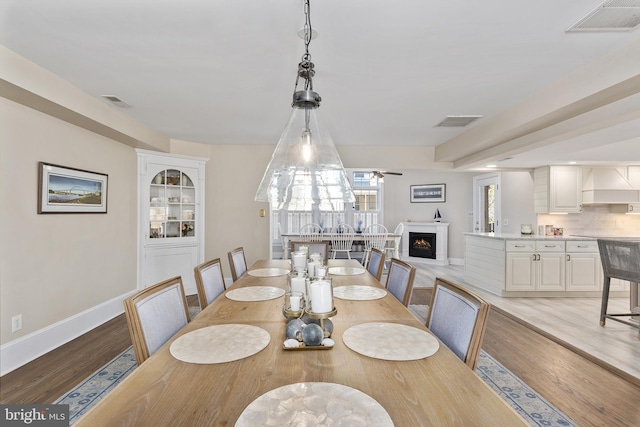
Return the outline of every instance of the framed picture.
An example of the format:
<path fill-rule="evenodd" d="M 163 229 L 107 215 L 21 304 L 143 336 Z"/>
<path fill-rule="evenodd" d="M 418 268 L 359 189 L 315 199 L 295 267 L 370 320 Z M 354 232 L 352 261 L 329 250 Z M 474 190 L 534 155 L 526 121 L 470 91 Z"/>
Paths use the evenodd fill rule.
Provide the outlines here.
<path fill-rule="evenodd" d="M 410 199 L 411 203 L 421 203 L 442 202 L 446 202 L 446 184 L 429 184 L 427 185 L 414 185 L 410 186 Z"/>
<path fill-rule="evenodd" d="M 38 167 L 38 214 L 55 213 L 107 213 L 107 205 L 108 175 L 57 165 L 39 162 Z"/>

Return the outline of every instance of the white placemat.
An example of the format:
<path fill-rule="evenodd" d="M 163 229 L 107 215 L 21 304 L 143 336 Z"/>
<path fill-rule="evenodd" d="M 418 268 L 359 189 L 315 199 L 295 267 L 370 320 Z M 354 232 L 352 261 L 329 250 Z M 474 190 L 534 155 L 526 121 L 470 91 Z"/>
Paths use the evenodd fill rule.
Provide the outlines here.
<path fill-rule="evenodd" d="M 360 354 L 377 359 L 400 361 L 415 360 L 421 359 L 435 354 L 439 347 L 438 340 L 426 331 L 421 329 L 401 324 L 373 322 L 353 326 L 345 331 L 342 338 L 346 346 Z"/>
<path fill-rule="evenodd" d="M 334 275 L 356 275 L 365 273 L 366 270 L 364 268 L 352 267 L 331 267 L 328 269 L 328 273 Z"/>
<path fill-rule="evenodd" d="M 248 271 L 247 274 L 256 277 L 273 277 L 286 275 L 291 271 L 286 269 L 278 268 L 259 268 L 252 270 Z"/>
<path fill-rule="evenodd" d="M 267 286 L 253 286 L 244 288 L 232 289 L 225 294 L 228 299 L 239 301 L 263 301 L 277 298 L 285 294 L 285 290 L 280 288 Z"/>
<path fill-rule="evenodd" d="M 333 291 L 334 297 L 347 300 L 374 300 L 382 298 L 388 294 L 386 290 L 369 286 L 357 285 L 350 285 L 344 286 L 335 287 Z"/>
<path fill-rule="evenodd" d="M 180 337 L 170 345 L 170 353 L 177 359 L 185 362 L 199 364 L 209 364 L 224 363 L 245 358 L 257 353 L 266 347 L 270 341 L 270 334 L 263 329 L 252 325 L 236 324 L 226 324 L 224 325 L 214 325 L 192 331 Z"/>
<path fill-rule="evenodd" d="M 387 412 L 376 400 L 360 391 L 344 385 L 321 382 L 307 382 L 288 385 L 269 391 L 255 400 L 242 412 L 235 425 L 236 427 L 273 426 L 314 426 L 319 425 L 328 426 L 332 425 L 339 426 L 377 426 L 382 427 L 393 426 L 393 422 Z"/>

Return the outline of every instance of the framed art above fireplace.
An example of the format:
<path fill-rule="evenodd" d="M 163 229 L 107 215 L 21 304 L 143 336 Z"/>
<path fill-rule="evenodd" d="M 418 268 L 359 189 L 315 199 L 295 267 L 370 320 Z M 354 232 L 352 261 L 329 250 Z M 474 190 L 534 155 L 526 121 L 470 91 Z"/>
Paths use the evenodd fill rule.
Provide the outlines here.
<path fill-rule="evenodd" d="M 423 203 L 446 202 L 446 184 L 427 184 L 425 185 L 410 185 L 410 199 L 411 203 Z"/>

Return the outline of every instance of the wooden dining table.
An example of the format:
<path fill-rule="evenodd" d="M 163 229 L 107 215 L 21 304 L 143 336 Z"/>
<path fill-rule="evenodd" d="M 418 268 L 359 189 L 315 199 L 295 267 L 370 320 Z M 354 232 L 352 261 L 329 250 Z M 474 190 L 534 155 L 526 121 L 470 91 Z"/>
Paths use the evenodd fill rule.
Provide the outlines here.
<path fill-rule="evenodd" d="M 274 389 L 295 383 L 312 382 L 334 383 L 356 389 L 374 399 L 385 409 L 396 426 L 518 426 L 528 424 L 452 352 L 441 343 L 434 355 L 417 360 L 392 361 L 365 356 L 350 349 L 342 340 L 343 333 L 351 327 L 369 322 L 381 322 L 405 325 L 427 331 L 426 327 L 391 294 L 387 293 L 383 298 L 365 301 L 333 298 L 337 314 L 332 318 L 334 346 L 327 350 L 316 349 L 296 351 L 283 349 L 287 322 L 282 313 L 283 297 L 260 301 L 235 301 L 222 294 L 74 424 L 84 426 L 122 425 L 127 426 L 233 426 L 247 406 L 264 394 Z M 170 345 L 179 337 L 201 328 L 228 324 L 252 325 L 264 329 L 271 336 L 268 345 L 256 354 L 232 362 L 211 364 L 186 363 L 171 356 Z M 289 260 L 263 260 L 256 263 L 226 291 L 253 286 L 287 287 L 287 276 L 257 277 L 250 274 L 251 270 L 266 268 L 290 269 Z M 371 274 L 366 272 L 353 275 L 332 275 L 333 286 L 354 285 L 384 288 Z M 329 266 L 358 267 L 358 263 L 352 260 L 331 260 Z"/>

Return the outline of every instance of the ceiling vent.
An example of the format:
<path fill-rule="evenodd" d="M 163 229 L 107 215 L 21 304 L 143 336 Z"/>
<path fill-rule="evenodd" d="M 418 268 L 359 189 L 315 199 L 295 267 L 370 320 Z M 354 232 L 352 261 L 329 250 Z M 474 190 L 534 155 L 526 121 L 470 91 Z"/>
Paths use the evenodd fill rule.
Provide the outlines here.
<path fill-rule="evenodd" d="M 101 97 L 107 100 L 113 104 L 121 108 L 130 108 L 131 106 L 116 96 L 114 95 L 101 95 Z"/>
<path fill-rule="evenodd" d="M 463 127 L 481 118 L 481 115 L 455 115 L 451 116 L 445 116 L 447 117 L 435 126 L 437 127 Z"/>
<path fill-rule="evenodd" d="M 615 31 L 630 31 L 636 28 L 640 25 L 640 0 L 608 0 L 567 29 L 567 32 Z"/>

